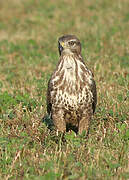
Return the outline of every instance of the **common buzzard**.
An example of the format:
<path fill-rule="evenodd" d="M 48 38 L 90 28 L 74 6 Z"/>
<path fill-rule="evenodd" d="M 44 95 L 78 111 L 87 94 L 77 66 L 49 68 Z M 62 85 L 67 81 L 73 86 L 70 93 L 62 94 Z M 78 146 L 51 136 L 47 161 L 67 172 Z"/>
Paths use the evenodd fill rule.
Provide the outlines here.
<path fill-rule="evenodd" d="M 58 41 L 58 46 L 60 57 L 59 62 L 57 66 L 48 83 L 47 98 L 47 112 L 51 117 L 55 126 L 59 131 L 64 132 L 70 129 L 74 130 L 76 132 L 82 133 L 83 130 L 87 130 L 85 131 L 88 132 L 90 123 L 92 116 L 95 111 L 97 100 L 96 85 L 92 73 L 85 64 L 82 57 L 81 52 L 81 44 L 79 40 L 76 36 L 72 35 L 65 35 L 60 37 Z"/>

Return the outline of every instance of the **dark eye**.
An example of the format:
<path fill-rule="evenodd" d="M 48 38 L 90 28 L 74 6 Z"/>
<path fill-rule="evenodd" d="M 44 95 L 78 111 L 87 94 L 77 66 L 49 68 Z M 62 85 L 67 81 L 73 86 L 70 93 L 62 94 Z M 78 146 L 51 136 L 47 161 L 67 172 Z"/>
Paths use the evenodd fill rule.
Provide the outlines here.
<path fill-rule="evenodd" d="M 67 43 L 71 46 L 73 46 L 75 43 L 75 41 L 70 41 Z"/>

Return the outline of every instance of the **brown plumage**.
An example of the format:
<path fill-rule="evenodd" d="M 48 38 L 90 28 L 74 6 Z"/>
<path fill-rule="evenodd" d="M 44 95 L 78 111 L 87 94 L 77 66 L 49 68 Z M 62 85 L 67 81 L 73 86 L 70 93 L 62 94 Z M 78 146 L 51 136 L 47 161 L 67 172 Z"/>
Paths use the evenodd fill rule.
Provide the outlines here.
<path fill-rule="evenodd" d="M 81 133 L 84 129 L 88 132 L 90 121 L 95 110 L 97 100 L 96 85 L 93 76 L 92 72 L 86 66 L 81 55 L 81 44 L 79 40 L 76 36 L 72 35 L 66 35 L 59 38 L 58 43 L 59 52 L 60 56 L 59 62 L 56 69 L 52 75 L 50 79 L 48 84 L 47 99 L 47 112 L 51 117 L 53 121 L 56 128 L 60 131 L 64 132 L 67 130 L 72 129 Z"/>

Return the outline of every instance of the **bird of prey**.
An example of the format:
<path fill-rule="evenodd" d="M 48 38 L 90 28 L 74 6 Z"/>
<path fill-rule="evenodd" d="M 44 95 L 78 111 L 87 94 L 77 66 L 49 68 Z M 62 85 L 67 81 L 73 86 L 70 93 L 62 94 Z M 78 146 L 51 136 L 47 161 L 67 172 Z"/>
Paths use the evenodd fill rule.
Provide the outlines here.
<path fill-rule="evenodd" d="M 88 133 L 90 123 L 92 116 L 95 111 L 97 100 L 96 85 L 93 77 L 93 73 L 89 70 L 84 61 L 81 54 L 81 44 L 78 38 L 74 35 L 64 35 L 58 39 L 58 46 L 60 58 L 59 57 L 59 62 L 48 83 L 47 98 L 47 111 L 49 115 L 50 115 L 57 130 L 63 132 L 70 130 L 74 130 L 75 132 L 79 132 L 80 135 L 84 129 Z"/>

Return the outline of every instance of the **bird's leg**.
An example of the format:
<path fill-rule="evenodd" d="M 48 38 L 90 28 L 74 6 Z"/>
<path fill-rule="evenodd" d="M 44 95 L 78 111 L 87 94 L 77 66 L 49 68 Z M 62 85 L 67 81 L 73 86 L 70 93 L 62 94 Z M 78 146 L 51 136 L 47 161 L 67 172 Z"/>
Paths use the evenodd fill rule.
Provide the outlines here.
<path fill-rule="evenodd" d="M 53 108 L 52 115 L 53 122 L 58 131 L 65 132 L 66 130 L 66 125 L 64 117 L 64 113 L 63 109 Z"/>
<path fill-rule="evenodd" d="M 81 115 L 81 117 L 79 121 L 79 134 L 80 134 L 84 131 L 86 131 L 86 133 L 88 136 L 90 123 L 92 116 L 93 112 L 92 108 L 88 108 L 88 109 L 83 111 Z"/>

